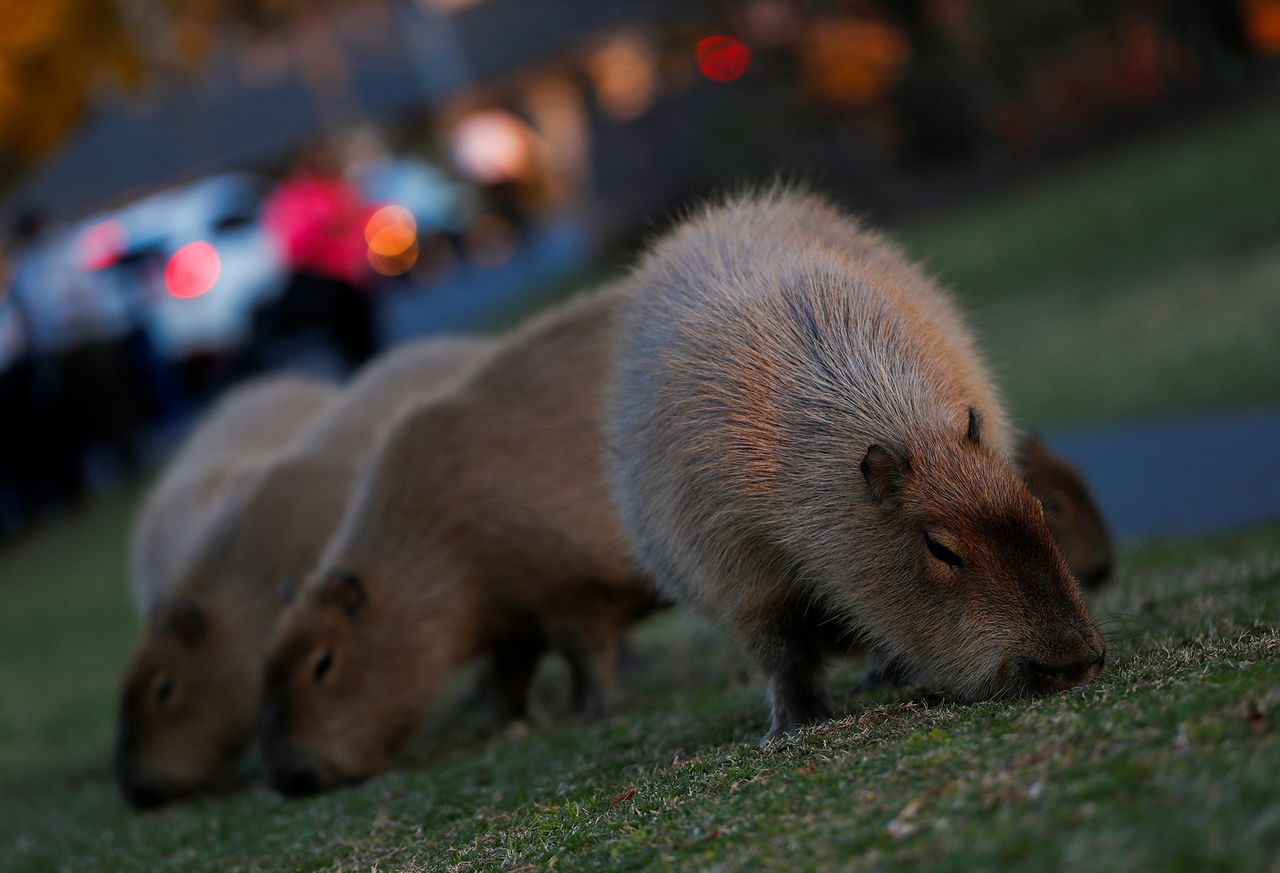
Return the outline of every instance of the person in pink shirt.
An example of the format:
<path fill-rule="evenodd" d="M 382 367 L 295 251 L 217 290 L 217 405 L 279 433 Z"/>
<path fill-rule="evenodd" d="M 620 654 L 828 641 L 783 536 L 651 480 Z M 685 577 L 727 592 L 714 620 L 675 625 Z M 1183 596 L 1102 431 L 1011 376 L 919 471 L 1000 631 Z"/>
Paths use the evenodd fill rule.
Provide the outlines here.
<path fill-rule="evenodd" d="M 305 154 L 296 171 L 277 185 L 264 206 L 263 222 L 291 273 L 281 297 L 267 312 L 268 334 L 294 334 L 317 327 L 330 337 L 351 368 L 361 365 L 378 348 L 372 292 L 373 274 L 367 262 L 364 227 L 373 211 L 321 150 L 317 149 Z"/>

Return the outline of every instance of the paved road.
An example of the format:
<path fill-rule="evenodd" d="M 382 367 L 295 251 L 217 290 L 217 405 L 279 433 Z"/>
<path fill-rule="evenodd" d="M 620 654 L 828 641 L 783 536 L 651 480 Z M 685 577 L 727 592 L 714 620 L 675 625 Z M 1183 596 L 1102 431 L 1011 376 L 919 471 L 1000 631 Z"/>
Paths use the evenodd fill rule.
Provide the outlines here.
<path fill-rule="evenodd" d="M 1088 477 L 1102 509 L 1119 539 L 1134 539 L 1223 530 L 1280 518 L 1280 408 L 1199 418 L 1107 427 L 1101 431 L 1045 435 L 1049 444 L 1076 463 Z"/>

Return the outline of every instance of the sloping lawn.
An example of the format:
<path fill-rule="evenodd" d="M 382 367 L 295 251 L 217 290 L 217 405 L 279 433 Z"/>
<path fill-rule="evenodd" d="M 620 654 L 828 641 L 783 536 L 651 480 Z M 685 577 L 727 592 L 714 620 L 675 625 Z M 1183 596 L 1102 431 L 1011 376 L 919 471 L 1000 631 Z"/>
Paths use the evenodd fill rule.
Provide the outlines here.
<path fill-rule="evenodd" d="M 906 690 L 861 697 L 849 694 L 860 665 L 841 665 L 832 678 L 842 719 L 764 751 L 755 747 L 767 721 L 760 681 L 734 647 L 692 617 L 671 613 L 640 629 L 637 646 L 643 661 L 615 715 L 596 723 L 555 722 L 565 691 L 561 670 L 548 669 L 540 682 L 541 726 L 522 739 L 483 738 L 484 719 L 472 713 L 438 719 L 398 771 L 360 787 L 307 801 L 284 802 L 253 781 L 241 792 L 139 815 L 126 809 L 111 783 L 108 762 L 114 683 L 132 635 L 119 548 L 132 495 L 119 495 L 61 527 L 38 534 L 6 558 L 0 580 L 0 678 L 6 689 L 0 711 L 0 863 L 13 870 L 442 869 L 473 870 L 759 869 L 906 868 L 925 862 L 956 870 L 994 864 L 1139 870 L 1276 870 L 1280 841 L 1280 526 L 1225 538 L 1150 546 L 1125 554 L 1117 582 L 1091 605 L 1111 639 L 1112 662 L 1099 682 L 1081 690 L 1035 700 L 966 706 Z"/>
<path fill-rule="evenodd" d="M 905 229 L 907 246 L 967 303 L 1021 422 L 1037 427 L 1072 425 L 1277 403 L 1280 398 L 1280 196 L 1280 112 L 1274 110 L 1234 118 L 1155 144 L 1135 144 L 933 221 Z"/>

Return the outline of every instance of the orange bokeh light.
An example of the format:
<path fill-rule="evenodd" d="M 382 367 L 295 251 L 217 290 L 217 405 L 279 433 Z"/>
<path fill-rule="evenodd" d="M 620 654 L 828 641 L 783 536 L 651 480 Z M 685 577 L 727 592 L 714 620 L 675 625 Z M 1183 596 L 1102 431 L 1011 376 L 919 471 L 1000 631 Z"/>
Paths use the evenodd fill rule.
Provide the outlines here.
<path fill-rule="evenodd" d="M 165 270 L 165 285 L 168 293 L 177 298 L 186 299 L 198 297 L 208 292 L 215 284 L 220 274 L 221 265 L 219 256 L 215 248 L 207 242 L 197 241 L 182 247 L 170 258 Z"/>
<path fill-rule="evenodd" d="M 708 79 L 718 82 L 730 82 L 740 78 L 749 70 L 752 58 L 751 50 L 745 43 L 733 37 L 725 35 L 712 35 L 702 39 L 697 43 L 695 54 L 700 72 Z"/>
<path fill-rule="evenodd" d="M 386 276 L 396 276 L 408 271 L 417 261 L 419 250 L 417 239 L 416 219 L 408 209 L 395 203 L 378 209 L 366 223 L 365 236 L 368 245 L 367 260 L 376 273 Z"/>
<path fill-rule="evenodd" d="M 406 248 L 391 256 L 379 254 L 374 248 L 370 248 L 367 255 L 368 261 L 372 269 L 381 275 L 390 277 L 400 275 L 406 272 L 414 266 L 418 259 L 419 253 L 419 246 L 415 240 Z"/>
<path fill-rule="evenodd" d="M 801 55 L 807 86 L 822 99 L 838 105 L 855 106 L 868 104 L 884 96 L 898 78 L 911 56 L 911 45 L 905 33 L 894 26 L 871 19 L 848 15 L 835 15 L 815 22 L 804 40 Z"/>
<path fill-rule="evenodd" d="M 369 249 L 376 254 L 385 257 L 395 257 L 407 251 L 416 241 L 416 234 L 412 228 L 401 225 L 389 225 L 378 232 L 369 242 Z"/>
<path fill-rule="evenodd" d="M 390 204 L 380 208 L 369 218 L 365 228 L 365 238 L 367 243 L 372 246 L 379 235 L 388 229 L 400 228 L 407 231 L 411 236 L 416 234 L 416 220 L 411 212 L 403 206 L 396 204 Z"/>
<path fill-rule="evenodd" d="M 1280 55 L 1280 0 L 1245 0 L 1242 10 L 1245 27 L 1249 39 L 1258 51 L 1270 55 Z"/>

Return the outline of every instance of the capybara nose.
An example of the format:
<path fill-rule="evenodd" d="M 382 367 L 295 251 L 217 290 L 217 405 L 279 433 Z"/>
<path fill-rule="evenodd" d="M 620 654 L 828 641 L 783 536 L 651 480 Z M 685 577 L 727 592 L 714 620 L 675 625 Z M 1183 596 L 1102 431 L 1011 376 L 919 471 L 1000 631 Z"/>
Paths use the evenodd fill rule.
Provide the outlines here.
<path fill-rule="evenodd" d="M 302 765 L 295 764 L 273 765 L 269 772 L 268 780 L 273 789 L 287 797 L 300 797 L 316 793 L 320 790 L 320 781 L 314 770 Z"/>
<path fill-rule="evenodd" d="M 1096 652 L 1091 651 L 1087 656 L 1059 662 L 1047 662 L 1028 661 L 1026 667 L 1028 683 L 1032 690 L 1042 693 L 1065 690 L 1087 682 L 1099 675 L 1105 663 L 1105 649 Z"/>
<path fill-rule="evenodd" d="M 118 760 L 116 770 L 117 781 L 127 802 L 136 809 L 150 809 L 160 806 L 169 799 L 168 795 L 162 790 L 138 776 L 131 765 L 126 760 Z"/>

